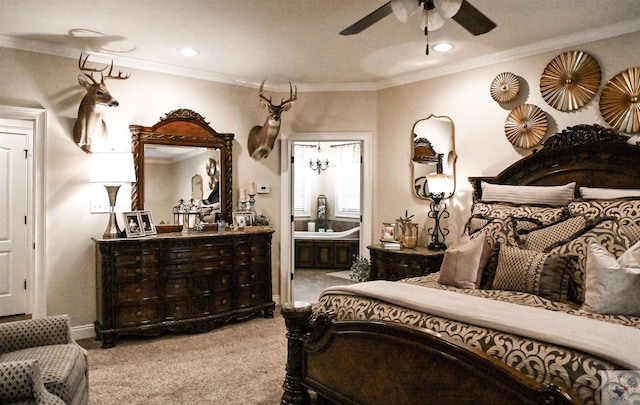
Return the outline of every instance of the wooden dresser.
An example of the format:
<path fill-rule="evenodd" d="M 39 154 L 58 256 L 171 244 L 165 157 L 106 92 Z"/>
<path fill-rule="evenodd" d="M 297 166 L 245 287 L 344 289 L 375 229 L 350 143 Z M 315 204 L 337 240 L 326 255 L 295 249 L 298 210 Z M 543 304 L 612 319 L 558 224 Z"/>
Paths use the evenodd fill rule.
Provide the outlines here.
<path fill-rule="evenodd" d="M 135 239 L 94 239 L 96 246 L 97 319 L 95 323 L 96 338 L 102 341 L 102 347 L 113 347 L 120 335 L 157 335 L 165 331 L 199 332 L 208 330 L 231 320 L 247 318 L 262 311 L 265 317 L 273 317 L 275 303 L 272 298 L 271 242 L 273 230 L 269 227 L 248 227 L 246 231 L 175 233 L 171 233 Z"/>
<path fill-rule="evenodd" d="M 368 246 L 370 253 L 371 263 L 370 280 L 385 280 L 394 281 L 405 278 L 421 276 L 439 271 L 444 255 L 444 250 L 435 251 L 424 247 L 417 247 L 413 249 L 404 249 L 396 250 L 386 249 L 380 244 Z"/>

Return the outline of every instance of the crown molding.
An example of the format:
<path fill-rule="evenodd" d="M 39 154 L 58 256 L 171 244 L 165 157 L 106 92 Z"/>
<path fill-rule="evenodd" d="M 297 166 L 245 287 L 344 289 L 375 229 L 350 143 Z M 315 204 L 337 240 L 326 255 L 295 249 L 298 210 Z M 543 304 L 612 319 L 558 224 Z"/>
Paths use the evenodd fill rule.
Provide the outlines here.
<path fill-rule="evenodd" d="M 611 25 L 534 43 L 528 45 L 490 54 L 456 63 L 447 64 L 372 82 L 328 83 L 296 83 L 298 90 L 304 92 L 367 91 L 375 91 L 403 85 L 482 67 L 588 43 L 634 32 L 640 31 L 640 17 Z M 26 39 L 19 39 L 0 35 L 0 46 L 3 47 L 76 59 L 81 52 L 90 53 L 97 61 L 108 62 L 112 60 L 120 66 L 199 79 L 233 85 L 255 88 L 259 87 L 260 83 L 243 78 L 206 71 L 147 61 L 116 55 L 93 52 L 71 47 Z M 288 83 L 273 85 L 266 84 L 269 90 L 285 92 L 289 90 Z"/>

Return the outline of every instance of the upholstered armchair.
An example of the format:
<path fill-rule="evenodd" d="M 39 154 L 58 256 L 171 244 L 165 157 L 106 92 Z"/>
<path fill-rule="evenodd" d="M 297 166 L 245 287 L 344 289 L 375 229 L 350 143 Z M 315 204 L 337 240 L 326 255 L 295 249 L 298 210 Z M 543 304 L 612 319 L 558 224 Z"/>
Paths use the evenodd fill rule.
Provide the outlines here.
<path fill-rule="evenodd" d="M 88 404 L 88 363 L 87 352 L 71 338 L 69 318 L 66 314 L 39 319 L 0 323 L 0 404 Z"/>

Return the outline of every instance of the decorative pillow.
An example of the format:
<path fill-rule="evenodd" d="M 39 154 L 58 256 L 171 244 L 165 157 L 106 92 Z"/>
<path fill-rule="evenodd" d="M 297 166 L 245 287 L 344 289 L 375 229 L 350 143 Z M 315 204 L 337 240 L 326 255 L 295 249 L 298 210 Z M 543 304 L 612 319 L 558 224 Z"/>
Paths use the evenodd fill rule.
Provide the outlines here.
<path fill-rule="evenodd" d="M 561 301 L 567 296 L 568 288 L 568 269 L 570 269 L 572 259 L 571 255 L 559 255 L 544 253 L 512 247 L 502 246 L 498 258 L 498 264 L 493 282 L 493 289 L 517 291 L 535 294 L 544 298 L 555 301 Z"/>
<path fill-rule="evenodd" d="M 568 208 L 571 214 L 580 214 L 584 215 L 589 219 L 606 216 L 618 219 L 623 231 L 633 245 L 640 240 L 640 200 L 636 199 L 621 199 L 615 200 L 576 201 L 569 204 Z"/>
<path fill-rule="evenodd" d="M 581 309 L 585 311 L 607 314 L 640 316 L 640 243 L 637 243 L 616 260 L 615 256 L 610 253 L 596 242 L 591 241 L 588 246 L 586 277 L 586 290 L 584 304 Z"/>
<path fill-rule="evenodd" d="M 445 285 L 449 285 L 465 289 L 475 289 L 480 285 L 481 273 L 488 259 L 488 254 L 491 250 L 484 236 L 484 232 L 481 232 L 478 236 L 472 239 L 466 233 L 445 251 L 443 261 L 440 270 L 438 282 Z"/>
<path fill-rule="evenodd" d="M 601 188 L 580 187 L 579 190 L 580 196 L 584 199 L 613 199 L 629 197 L 640 197 L 640 189 L 623 189 Z"/>
<path fill-rule="evenodd" d="M 579 232 L 583 231 L 587 225 L 587 219 L 583 216 L 576 216 L 562 220 L 550 225 L 545 226 L 529 231 L 515 231 L 517 243 L 521 248 L 541 252 L 561 241 L 566 241 L 570 239 Z M 515 229 L 519 229 L 520 224 L 523 220 L 513 219 Z"/>
<path fill-rule="evenodd" d="M 569 295 L 570 300 L 577 303 L 583 303 L 585 294 L 584 287 L 586 268 L 586 259 L 589 241 L 593 239 L 616 257 L 620 257 L 631 245 L 615 219 L 609 218 L 600 218 L 589 222 L 584 230 L 579 232 L 567 241 L 562 241 L 546 249 L 545 252 L 557 254 L 570 254 L 578 257 L 577 266 L 571 275 Z"/>
<path fill-rule="evenodd" d="M 482 196 L 482 201 L 499 202 L 509 202 L 517 204 L 536 204 L 558 206 L 565 205 L 574 200 L 575 186 L 575 182 L 560 186 L 519 186 L 492 184 L 485 182 L 481 182 Z"/>
<path fill-rule="evenodd" d="M 545 224 L 553 223 L 569 215 L 568 207 L 544 207 L 528 205 L 522 205 L 503 203 L 497 203 L 493 204 L 484 202 L 474 202 L 472 209 L 472 217 L 479 216 L 504 219 L 513 216 L 530 218 L 539 220 Z"/>

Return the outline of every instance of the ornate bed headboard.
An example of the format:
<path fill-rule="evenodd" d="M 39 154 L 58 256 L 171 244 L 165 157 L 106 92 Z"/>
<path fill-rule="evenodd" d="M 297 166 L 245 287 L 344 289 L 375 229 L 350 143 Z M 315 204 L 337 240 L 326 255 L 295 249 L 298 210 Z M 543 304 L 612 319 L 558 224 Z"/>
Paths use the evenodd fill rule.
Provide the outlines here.
<path fill-rule="evenodd" d="M 576 182 L 576 194 L 579 187 L 628 188 L 640 188 L 640 145 L 629 143 L 629 137 L 611 128 L 605 128 L 596 124 L 582 124 L 569 127 L 550 137 L 545 141 L 542 148 L 516 162 L 494 177 L 470 177 L 469 179 L 474 189 L 473 196 L 474 202 L 481 199 L 481 182 L 512 185 L 561 185 L 574 181 Z"/>

